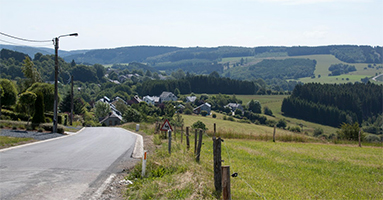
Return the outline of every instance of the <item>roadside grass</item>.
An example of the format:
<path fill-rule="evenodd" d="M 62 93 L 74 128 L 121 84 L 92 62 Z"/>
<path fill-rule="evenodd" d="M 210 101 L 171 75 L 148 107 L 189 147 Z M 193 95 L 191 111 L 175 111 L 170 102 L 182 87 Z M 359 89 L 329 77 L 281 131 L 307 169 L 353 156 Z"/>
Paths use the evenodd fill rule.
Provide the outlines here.
<path fill-rule="evenodd" d="M 31 138 L 20 138 L 4 136 L 0 136 L 0 149 L 3 148 L 11 147 L 12 146 L 16 146 L 22 144 L 26 144 L 24 143 L 35 141 Z"/>
<path fill-rule="evenodd" d="M 231 178 L 231 185 L 232 199 L 283 199 L 383 199 L 383 152 L 381 148 L 361 148 L 353 146 L 311 143 L 292 143 L 249 140 L 245 139 L 230 139 L 223 137 L 222 152 L 223 165 L 229 165 L 231 173 L 237 172 L 239 177 Z M 155 152 L 148 155 L 146 173 L 145 178 L 141 177 L 141 161 L 130 172 L 126 178 L 134 183 L 127 187 L 125 197 L 129 199 L 220 199 L 219 194 L 215 193 L 213 178 L 213 147 L 211 137 L 204 135 L 200 163 L 195 162 L 194 151 L 194 134 L 191 134 L 189 151 L 186 147 L 185 139 L 180 143 L 180 134 L 177 134 L 177 139 L 172 141 L 172 154 L 168 153 L 167 140 L 162 140 L 161 145 L 157 145 Z M 154 131 L 149 128 L 146 132 Z"/>

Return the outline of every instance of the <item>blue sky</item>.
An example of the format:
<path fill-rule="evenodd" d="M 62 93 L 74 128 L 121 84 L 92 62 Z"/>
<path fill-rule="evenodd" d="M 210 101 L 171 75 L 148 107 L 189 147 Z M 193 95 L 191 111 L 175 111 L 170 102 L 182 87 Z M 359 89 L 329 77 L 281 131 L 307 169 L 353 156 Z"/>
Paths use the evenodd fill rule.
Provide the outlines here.
<path fill-rule="evenodd" d="M 0 32 L 28 39 L 43 40 L 48 40 L 60 35 L 75 32 L 80 33 L 78 38 L 60 38 L 60 49 L 67 50 L 105 48 L 112 48 L 124 46 L 147 45 L 190 47 L 243 46 L 247 47 L 266 46 L 314 46 L 336 44 L 349 44 L 383 46 L 383 0 L 134 0 L 0 0 Z M 31 43 L 19 41 L 0 35 L 0 44 L 6 44 L 10 43 L 23 45 L 53 47 L 52 43 Z"/>

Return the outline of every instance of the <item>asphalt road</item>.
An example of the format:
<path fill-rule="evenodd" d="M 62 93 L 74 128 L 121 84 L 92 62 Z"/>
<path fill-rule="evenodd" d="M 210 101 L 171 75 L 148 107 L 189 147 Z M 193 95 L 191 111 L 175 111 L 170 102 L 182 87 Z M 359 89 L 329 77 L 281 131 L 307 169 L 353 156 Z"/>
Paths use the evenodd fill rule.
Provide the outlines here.
<path fill-rule="evenodd" d="M 124 164 L 138 160 L 131 158 L 137 136 L 132 133 L 120 128 L 116 128 L 99 127 L 97 128 L 86 128 L 77 134 L 23 147 L 2 151 L 0 153 L 0 200 L 11 199 L 90 199 L 95 198 L 95 193 L 110 175 L 119 171 Z"/>

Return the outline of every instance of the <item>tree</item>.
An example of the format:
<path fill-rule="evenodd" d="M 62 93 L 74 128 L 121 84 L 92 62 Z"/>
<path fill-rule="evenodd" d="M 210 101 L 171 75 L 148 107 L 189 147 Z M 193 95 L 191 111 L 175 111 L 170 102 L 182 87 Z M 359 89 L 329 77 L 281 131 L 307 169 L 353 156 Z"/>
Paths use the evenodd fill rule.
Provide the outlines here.
<path fill-rule="evenodd" d="M 175 118 L 173 122 L 175 126 L 180 127 L 184 125 L 184 119 L 183 119 L 181 114 L 179 113 L 178 112 L 175 116 Z"/>
<path fill-rule="evenodd" d="M 147 70 L 145 74 L 145 76 L 150 77 L 152 77 L 152 74 L 150 70 Z"/>
<path fill-rule="evenodd" d="M 180 91 L 177 87 L 174 91 L 174 95 L 178 97 L 179 97 L 180 93 Z"/>
<path fill-rule="evenodd" d="M 165 111 L 165 116 L 169 117 L 167 118 L 172 118 L 174 115 L 176 110 L 172 104 L 170 103 L 169 103 L 165 106 L 164 113 Z"/>
<path fill-rule="evenodd" d="M 76 63 L 73 58 L 70 65 L 72 66 L 70 67 L 75 67 L 76 65 Z"/>
<path fill-rule="evenodd" d="M 105 75 L 106 71 L 105 67 L 104 66 L 99 64 L 94 64 L 96 65 L 93 65 L 96 70 L 96 74 L 99 80 L 102 80 Z"/>
<path fill-rule="evenodd" d="M 273 116 L 273 111 L 272 113 L 271 109 L 269 109 L 266 105 L 264 108 L 264 114 L 271 116 Z"/>
<path fill-rule="evenodd" d="M 142 120 L 142 116 L 141 113 L 136 110 L 137 109 L 132 108 L 128 108 L 126 112 L 122 115 L 123 119 L 127 122 L 139 122 Z"/>
<path fill-rule="evenodd" d="M 24 63 L 22 69 L 23 74 L 26 79 L 23 82 L 23 90 L 25 90 L 31 86 L 33 84 L 37 82 L 42 82 L 42 78 L 41 78 L 40 74 L 34 66 L 34 64 L 30 59 L 28 55 L 26 58 L 25 56 Z"/>
<path fill-rule="evenodd" d="M 1 99 L 1 107 L 2 105 L 7 106 L 11 106 L 15 104 L 16 103 L 17 93 L 18 93 L 15 85 L 13 82 L 7 79 L 0 79 L 0 84 L 3 89 L 3 96 Z"/>
<path fill-rule="evenodd" d="M 342 139 L 349 140 L 357 141 L 358 139 L 360 129 L 359 124 L 358 122 L 353 123 L 355 124 L 342 123 L 341 128 L 341 130 L 337 132 L 339 137 Z"/>
<path fill-rule="evenodd" d="M 41 83 L 37 82 L 39 83 L 34 83 L 31 87 L 27 89 L 27 91 L 32 92 L 36 94 L 40 92 L 43 94 L 44 100 L 44 106 L 45 106 L 44 110 L 48 112 L 53 111 L 54 103 L 54 85 L 46 83 Z M 58 102 L 60 102 L 60 98 L 59 97 Z"/>
<path fill-rule="evenodd" d="M 256 113 L 261 113 L 261 105 L 259 101 L 255 100 L 251 100 L 248 104 L 248 110 L 253 112 Z"/>
<path fill-rule="evenodd" d="M 34 112 L 34 104 L 37 98 L 37 95 L 35 93 L 29 92 L 25 92 L 21 94 L 19 100 L 20 104 L 22 105 L 25 110 L 28 117 L 27 127 L 29 125 L 29 121 L 31 117 L 33 112 Z"/>
<path fill-rule="evenodd" d="M 219 78 L 220 76 L 218 72 L 217 71 L 213 71 L 213 72 L 209 74 L 209 77 Z"/>
<path fill-rule="evenodd" d="M 45 122 L 44 107 L 44 97 L 42 92 L 39 92 L 36 94 L 37 96 L 35 103 L 35 111 L 32 119 L 32 123 L 43 123 Z"/>
<path fill-rule="evenodd" d="M 95 105 L 95 114 L 98 119 L 106 117 L 111 111 L 111 109 L 108 103 L 105 103 L 101 101 L 97 101 Z"/>

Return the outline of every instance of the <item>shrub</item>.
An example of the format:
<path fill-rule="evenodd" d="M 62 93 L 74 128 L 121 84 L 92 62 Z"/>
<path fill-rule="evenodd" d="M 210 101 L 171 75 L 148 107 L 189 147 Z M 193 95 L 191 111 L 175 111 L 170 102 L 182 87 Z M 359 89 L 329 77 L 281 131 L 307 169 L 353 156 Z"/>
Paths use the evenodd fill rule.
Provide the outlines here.
<path fill-rule="evenodd" d="M 242 114 L 242 110 L 238 109 L 235 110 L 235 115 L 237 115 L 241 116 Z"/>
<path fill-rule="evenodd" d="M 207 116 L 208 114 L 208 112 L 204 110 L 202 110 L 200 114 L 203 116 Z"/>
<path fill-rule="evenodd" d="M 380 138 L 376 135 L 371 134 L 367 135 L 364 139 L 366 140 L 364 141 L 371 142 L 380 142 Z"/>
<path fill-rule="evenodd" d="M 44 97 L 41 91 L 36 94 L 37 96 L 35 103 L 35 111 L 33 116 L 32 123 L 43 123 L 45 122 L 44 107 Z"/>
<path fill-rule="evenodd" d="M 266 115 L 273 116 L 273 114 L 271 110 L 272 109 L 270 109 L 266 106 L 262 109 L 264 110 L 264 114 Z"/>
<path fill-rule="evenodd" d="M 191 115 L 192 114 L 192 110 L 190 109 L 185 109 L 184 112 L 184 114 Z"/>
<path fill-rule="evenodd" d="M 323 129 L 321 128 L 315 128 L 314 131 L 313 135 L 316 137 L 317 137 L 323 134 Z"/>
<path fill-rule="evenodd" d="M 235 119 L 231 116 L 229 116 L 228 119 L 230 121 L 235 121 Z"/>
<path fill-rule="evenodd" d="M 274 120 L 267 120 L 266 123 L 267 126 L 273 127 L 278 123 Z"/>
<path fill-rule="evenodd" d="M 207 126 L 202 122 L 198 120 L 198 121 L 193 124 L 192 127 L 194 129 L 198 129 L 207 130 L 209 129 L 205 127 Z"/>
<path fill-rule="evenodd" d="M 297 132 L 300 133 L 301 132 L 301 128 L 298 126 L 294 126 L 296 127 L 290 127 L 289 130 L 293 132 Z"/>
<path fill-rule="evenodd" d="M 214 118 L 218 117 L 217 116 L 215 113 L 211 116 Z"/>
<path fill-rule="evenodd" d="M 225 116 L 223 116 L 223 120 L 227 120 L 227 117 Z"/>
<path fill-rule="evenodd" d="M 286 119 L 280 119 L 276 125 L 278 128 L 283 128 L 284 129 L 287 125 Z"/>

